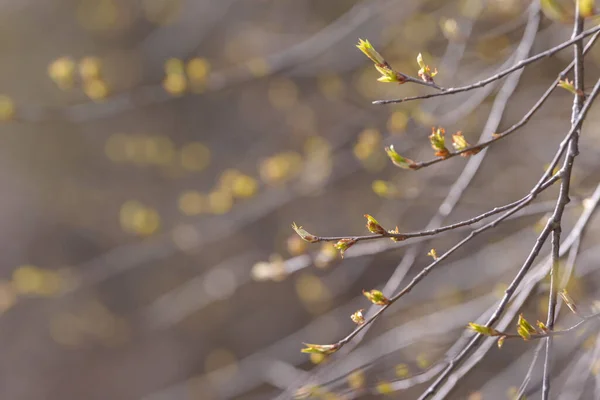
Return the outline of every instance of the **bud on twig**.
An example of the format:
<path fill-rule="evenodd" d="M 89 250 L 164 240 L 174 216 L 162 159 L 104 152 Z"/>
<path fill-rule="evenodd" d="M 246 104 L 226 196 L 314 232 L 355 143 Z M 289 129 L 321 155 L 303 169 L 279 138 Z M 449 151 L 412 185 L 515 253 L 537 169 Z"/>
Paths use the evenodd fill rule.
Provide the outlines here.
<path fill-rule="evenodd" d="M 420 68 L 419 72 L 418 70 L 418 75 L 423 81 L 428 82 L 434 82 L 433 77 L 435 77 L 438 72 L 436 68 L 433 72 L 432 72 L 429 66 L 424 63 L 423 58 L 421 53 L 419 53 L 417 57 L 417 62 Z"/>
<path fill-rule="evenodd" d="M 564 80 L 559 80 L 559 83 L 556 85 L 570 92 L 575 95 L 582 96 L 585 94 L 580 90 L 577 90 L 574 85 L 573 82 L 567 78 Z"/>
<path fill-rule="evenodd" d="M 506 336 L 500 336 L 497 341 L 497 345 L 500 350 L 503 346 L 504 342 L 506 338 Z"/>
<path fill-rule="evenodd" d="M 450 152 L 445 146 L 445 130 L 441 127 L 436 128 L 432 126 L 432 133 L 429 137 L 432 148 L 435 150 L 435 156 L 445 158 L 449 156 Z"/>
<path fill-rule="evenodd" d="M 427 254 L 428 256 L 432 257 L 434 261 L 438 259 L 438 257 L 436 249 L 432 248 Z"/>
<path fill-rule="evenodd" d="M 393 163 L 397 166 L 404 169 L 411 169 L 415 167 L 415 162 L 400 155 L 396 152 L 393 145 L 385 148 L 386 153 Z"/>
<path fill-rule="evenodd" d="M 380 306 L 386 305 L 390 303 L 390 301 L 382 292 L 378 290 L 374 290 L 368 291 L 363 290 L 363 295 L 374 304 L 377 305 L 382 305 Z"/>
<path fill-rule="evenodd" d="M 319 241 L 318 237 L 307 232 L 306 230 L 302 229 L 302 226 L 298 226 L 294 223 L 293 222 L 292 227 L 297 234 L 304 240 L 310 243 L 314 243 Z"/>
<path fill-rule="evenodd" d="M 343 259 L 344 253 L 345 251 L 356 243 L 356 239 L 347 238 L 343 238 L 345 239 L 341 239 L 333 246 L 340 251 L 340 254 Z"/>
<path fill-rule="evenodd" d="M 355 46 L 361 51 L 373 62 L 375 67 L 381 75 L 378 81 L 386 83 L 397 83 L 401 84 L 405 82 L 406 78 L 401 74 L 397 73 L 374 48 L 368 40 L 359 39 L 359 43 Z"/>
<path fill-rule="evenodd" d="M 485 336 L 496 336 L 499 334 L 498 333 L 494 328 L 470 322 L 468 325 L 468 328 L 475 332 L 479 333 Z"/>
<path fill-rule="evenodd" d="M 524 318 L 522 314 L 520 314 L 519 317 L 517 324 L 517 333 L 525 340 L 529 340 L 531 336 L 531 334 L 536 334 L 537 332 L 535 328 Z"/>
<path fill-rule="evenodd" d="M 464 151 L 460 156 L 466 157 L 477 154 L 481 149 L 474 149 L 467 151 L 464 150 L 469 149 L 470 145 L 466 140 L 463 135 L 461 131 L 459 131 L 452 135 L 453 146 L 458 153 Z"/>
<path fill-rule="evenodd" d="M 378 64 L 384 64 L 385 62 L 384 58 L 377 52 L 368 40 L 359 39 L 359 43 L 355 46 L 364 53 L 373 63 Z"/>
<path fill-rule="evenodd" d="M 351 318 L 353 322 L 360 326 L 361 324 L 362 326 L 365 322 L 365 319 L 363 314 L 364 310 L 365 309 L 360 309 L 351 315 Z"/>
<path fill-rule="evenodd" d="M 328 355 L 336 352 L 339 348 L 339 344 L 331 344 L 325 345 L 313 344 L 303 343 L 306 347 L 301 350 L 302 353 L 308 353 Z"/>
<path fill-rule="evenodd" d="M 403 235 L 400 235 L 399 229 L 397 225 L 395 229 L 396 230 L 390 230 L 389 229 L 388 234 L 397 235 L 389 238 L 391 239 L 391 240 L 395 242 L 399 242 L 404 240 L 407 238 Z"/>
<path fill-rule="evenodd" d="M 372 233 L 383 235 L 386 234 L 386 230 L 379 224 L 377 220 L 370 215 L 368 214 L 364 214 L 364 217 L 367 218 L 367 222 L 366 226 L 368 230 Z"/>

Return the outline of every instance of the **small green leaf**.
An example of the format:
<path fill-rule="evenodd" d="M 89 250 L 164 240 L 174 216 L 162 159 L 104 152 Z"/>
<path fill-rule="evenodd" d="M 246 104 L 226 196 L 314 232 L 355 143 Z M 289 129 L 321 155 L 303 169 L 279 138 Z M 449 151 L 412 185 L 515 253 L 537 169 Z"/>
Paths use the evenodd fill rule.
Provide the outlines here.
<path fill-rule="evenodd" d="M 343 258 L 345 251 L 352 246 L 357 242 L 355 239 L 347 238 L 343 238 L 338 241 L 334 246 L 336 249 L 340 251 L 340 254 L 342 258 Z"/>
<path fill-rule="evenodd" d="M 313 344 L 303 343 L 306 347 L 301 350 L 302 353 L 310 353 L 327 355 L 336 352 L 339 348 L 339 344 L 331 344 L 325 345 Z"/>
<path fill-rule="evenodd" d="M 378 64 L 385 64 L 385 60 L 374 48 L 371 43 L 367 40 L 359 39 L 359 43 L 355 46 L 364 53 L 373 63 Z"/>
<path fill-rule="evenodd" d="M 520 327 L 521 327 L 528 331 L 528 333 L 532 334 L 533 333 L 537 333 L 537 330 L 524 318 L 522 314 L 520 314 L 519 317 L 517 325 Z"/>
<path fill-rule="evenodd" d="M 374 290 L 368 291 L 363 290 L 363 295 L 373 303 L 373 304 L 378 305 L 386 305 L 390 303 L 390 301 L 382 292 L 378 290 Z"/>
<path fill-rule="evenodd" d="M 367 220 L 366 228 L 372 233 L 379 234 L 385 234 L 386 230 L 381 226 L 375 218 L 368 214 L 364 214 L 364 216 Z"/>
<path fill-rule="evenodd" d="M 304 240 L 310 243 L 314 243 L 319 241 L 318 237 L 309 233 L 300 226 L 298 226 L 294 223 L 293 222 L 292 227 L 297 234 Z"/>
<path fill-rule="evenodd" d="M 499 334 L 498 333 L 494 328 L 485 326 L 486 325 L 482 325 L 475 323 L 471 322 L 468 324 L 468 328 L 475 332 L 479 333 L 485 336 L 496 336 Z"/>
<path fill-rule="evenodd" d="M 500 350 L 503 347 L 505 339 L 506 339 L 506 336 L 500 336 L 497 341 L 497 345 Z"/>
<path fill-rule="evenodd" d="M 445 130 L 441 127 L 436 128 L 432 126 L 432 133 L 429 137 L 432 148 L 435 150 L 435 156 L 445 158 L 449 156 L 450 152 L 445 146 Z"/>
<path fill-rule="evenodd" d="M 393 145 L 385 148 L 386 153 L 393 163 L 397 166 L 404 169 L 411 169 L 415 167 L 415 163 L 411 160 L 402 156 L 395 151 Z"/>
<path fill-rule="evenodd" d="M 351 318 L 353 322 L 360 326 L 361 324 L 362 326 L 365 322 L 365 319 L 363 314 L 364 310 L 365 309 L 360 309 L 351 315 Z"/>

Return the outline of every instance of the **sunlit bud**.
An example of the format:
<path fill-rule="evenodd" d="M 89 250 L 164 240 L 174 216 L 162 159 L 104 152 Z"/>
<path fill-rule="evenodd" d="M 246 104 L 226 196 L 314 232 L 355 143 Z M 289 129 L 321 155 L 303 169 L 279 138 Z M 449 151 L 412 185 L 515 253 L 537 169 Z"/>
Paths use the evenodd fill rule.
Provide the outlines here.
<path fill-rule="evenodd" d="M 537 333 L 536 329 L 524 318 L 522 314 L 520 314 L 519 317 L 517 324 L 517 333 L 525 340 L 529 340 L 531 335 Z"/>
<path fill-rule="evenodd" d="M 583 96 L 582 92 L 577 90 L 574 85 L 573 82 L 567 78 L 564 80 L 559 80 L 559 83 L 556 85 L 570 92 L 575 95 Z"/>
<path fill-rule="evenodd" d="M 469 144 L 468 143 L 464 137 L 464 135 L 460 131 L 452 135 L 453 143 L 453 147 L 458 151 L 462 151 L 468 148 Z"/>
<path fill-rule="evenodd" d="M 449 152 L 445 145 L 445 130 L 439 126 L 438 128 L 432 127 L 432 133 L 429 137 L 432 148 L 435 150 L 435 156 L 445 158 L 449 156 Z"/>
<path fill-rule="evenodd" d="M 316 236 L 309 233 L 300 226 L 298 226 L 294 223 L 293 222 L 292 227 L 297 234 L 304 240 L 310 243 L 314 243 L 319 241 L 319 240 Z"/>
<path fill-rule="evenodd" d="M 404 235 L 400 234 L 399 229 L 396 225 L 396 228 L 393 230 L 389 230 L 388 233 L 389 235 L 393 235 L 395 236 L 391 236 L 390 239 L 395 242 L 399 242 L 405 240 L 406 238 Z"/>
<path fill-rule="evenodd" d="M 537 326 L 542 333 L 546 333 L 548 330 L 547 326 L 542 322 L 541 321 L 537 321 Z"/>
<path fill-rule="evenodd" d="M 370 301 L 374 304 L 377 305 L 386 305 L 390 303 L 390 301 L 382 292 L 378 290 L 374 290 L 368 291 L 363 290 L 363 295 Z"/>
<path fill-rule="evenodd" d="M 486 336 L 496 336 L 499 334 L 498 333 L 494 328 L 470 322 L 468 325 L 468 328 L 475 332 L 479 333 Z"/>
<path fill-rule="evenodd" d="M 366 226 L 368 230 L 372 233 L 378 234 L 382 235 L 386 233 L 386 230 L 379 224 L 377 220 L 370 215 L 365 213 L 364 217 L 367 218 L 367 222 Z"/>
<path fill-rule="evenodd" d="M 436 249 L 432 248 L 427 254 L 429 256 L 433 258 L 433 260 L 437 260 L 438 258 L 437 252 Z"/>
<path fill-rule="evenodd" d="M 345 251 L 355 244 L 356 240 L 355 239 L 347 238 L 343 238 L 338 241 L 334 246 L 336 249 L 340 251 L 340 254 L 342 258 L 343 258 Z"/>
<path fill-rule="evenodd" d="M 339 345 L 337 344 L 331 344 L 325 345 L 313 344 L 303 343 L 306 347 L 301 350 L 302 353 L 311 353 L 322 354 L 326 355 L 331 354 L 335 352 L 339 349 Z"/>
<path fill-rule="evenodd" d="M 419 72 L 418 70 L 418 75 L 423 81 L 428 82 L 433 82 L 433 77 L 435 77 L 438 72 L 435 68 L 433 72 L 431 69 L 428 65 L 426 65 L 424 61 L 421 53 L 419 53 L 417 57 L 417 62 L 420 68 Z"/>
<path fill-rule="evenodd" d="M 378 82 L 389 83 L 405 83 L 405 78 L 390 68 L 388 64 L 381 65 L 375 64 L 375 67 L 382 76 L 378 78 Z"/>
<path fill-rule="evenodd" d="M 517 333 L 525 340 L 529 340 L 531 336 L 531 333 L 525 328 L 521 326 L 520 325 L 517 329 Z"/>
<path fill-rule="evenodd" d="M 384 58 L 377 52 L 368 40 L 359 39 L 359 43 L 355 46 L 361 51 L 370 59 L 376 64 L 384 64 L 385 62 Z"/>
<path fill-rule="evenodd" d="M 497 341 L 497 344 L 498 348 L 502 348 L 505 340 L 506 338 L 506 336 L 500 336 Z"/>
<path fill-rule="evenodd" d="M 361 325 L 365 323 L 365 319 L 363 314 L 364 310 L 365 309 L 360 309 L 351 315 L 351 317 L 352 321 L 358 325 Z"/>
<path fill-rule="evenodd" d="M 396 152 L 393 145 L 385 148 L 386 153 L 392 162 L 397 166 L 404 169 L 411 169 L 415 167 L 415 162 L 402 156 Z"/>

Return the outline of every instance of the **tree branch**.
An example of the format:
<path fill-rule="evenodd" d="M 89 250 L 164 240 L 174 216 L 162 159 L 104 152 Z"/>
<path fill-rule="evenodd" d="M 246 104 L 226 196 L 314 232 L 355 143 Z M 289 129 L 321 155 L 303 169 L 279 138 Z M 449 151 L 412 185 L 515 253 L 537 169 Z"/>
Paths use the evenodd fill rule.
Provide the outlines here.
<path fill-rule="evenodd" d="M 399 103 L 421 99 L 425 99 L 464 92 L 485 86 L 508 75 L 513 72 L 523 68 L 526 66 L 543 58 L 548 57 L 580 41 L 584 38 L 600 31 L 600 26 L 595 27 L 585 31 L 573 38 L 548 50 L 547 50 L 529 58 L 523 60 L 511 67 L 497 74 L 478 82 L 465 86 L 454 88 L 450 88 L 444 91 L 429 94 L 425 95 L 408 97 L 400 99 L 382 100 L 373 101 L 373 104 L 384 104 Z"/>

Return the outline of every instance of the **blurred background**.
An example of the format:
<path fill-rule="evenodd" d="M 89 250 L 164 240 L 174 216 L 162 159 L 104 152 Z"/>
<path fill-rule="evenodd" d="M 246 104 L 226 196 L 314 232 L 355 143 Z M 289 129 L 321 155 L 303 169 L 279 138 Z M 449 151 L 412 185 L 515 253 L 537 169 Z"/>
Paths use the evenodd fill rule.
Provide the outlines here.
<path fill-rule="evenodd" d="M 291 398 L 298 387 L 315 380 L 308 372 L 318 368 L 316 399 L 376 398 L 390 389 L 391 382 L 424 375 L 439 363 L 470 321 L 475 321 L 498 300 L 529 251 L 554 204 L 555 188 L 540 196 L 532 208 L 475 239 L 445 262 L 374 324 L 358 347 L 335 363 L 299 352 L 303 343 L 334 343 L 354 329 L 350 314 L 369 305 L 360 290 L 382 287 L 393 275 L 404 285 L 430 261 L 429 248 L 444 252 L 469 233 L 463 229 L 423 241 L 392 243 L 373 241 L 353 247 L 342 261 L 330 245 L 302 243 L 289 226 L 294 221 L 316 235 L 332 236 L 366 234 L 363 213 L 373 214 L 386 229 L 422 230 L 437 214 L 447 225 L 523 197 L 540 177 L 570 125 L 572 94 L 560 88 L 522 130 L 491 148 L 473 179 L 452 207 L 438 209 L 468 160 L 458 157 L 418 171 L 399 170 L 390 163 L 382 149 L 392 143 L 401 154 L 420 162 L 434 157 L 427 138 L 433 126 L 443 125 L 449 134 L 461 130 L 469 142 L 477 143 L 503 80 L 468 93 L 394 105 L 373 105 L 371 101 L 429 93 L 424 86 L 378 83 L 378 73 L 355 45 L 359 38 L 369 39 L 395 69 L 416 77 L 418 52 L 440 72 L 435 81 L 445 88 L 475 82 L 511 65 L 527 24 L 529 0 L 325 0 L 52 0 L 0 0 L 0 356 L 1 399 L 176 399 L 244 399 Z M 509 340 L 501 351 L 495 348 L 449 395 L 455 399 L 511 398 L 523 379 L 537 344 Z M 567 393 L 568 398 L 594 398 L 594 375 L 600 371 L 595 344 L 597 328 L 557 341 L 555 393 Z M 600 179 L 600 113 L 589 113 L 574 173 L 572 199 L 565 216 L 565 237 Z M 572 59 L 568 50 L 527 67 L 501 116 L 499 132 L 517 122 Z M 600 228 L 596 218 L 586 231 L 568 290 L 584 310 L 600 299 L 597 270 Z M 569 39 L 571 26 L 546 7 L 530 55 Z M 545 320 L 548 281 L 541 281 L 520 310 L 531 320 Z M 594 84 L 600 63 L 600 46 L 586 56 L 587 88 Z M 428 384 L 415 382 L 388 397 L 416 398 Z M 557 325 L 564 328 L 574 321 L 566 312 Z M 539 376 L 534 375 L 529 389 L 539 391 Z"/>

